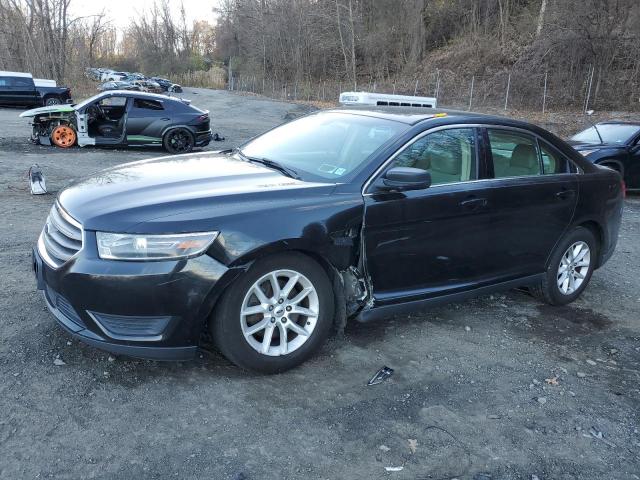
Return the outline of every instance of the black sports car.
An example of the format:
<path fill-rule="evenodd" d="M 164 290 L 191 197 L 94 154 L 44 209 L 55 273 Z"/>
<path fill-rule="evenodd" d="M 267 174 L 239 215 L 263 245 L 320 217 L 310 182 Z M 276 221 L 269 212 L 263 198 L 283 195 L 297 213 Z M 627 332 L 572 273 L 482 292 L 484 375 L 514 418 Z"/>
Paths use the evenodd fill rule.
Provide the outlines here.
<path fill-rule="evenodd" d="M 182 87 L 179 85 L 174 83 L 167 79 L 160 77 L 152 77 L 148 79 L 153 81 L 160 85 L 163 90 L 172 93 L 182 93 Z"/>
<path fill-rule="evenodd" d="M 179 98 L 141 92 L 121 91 L 109 91 L 97 95 L 75 105 L 61 105 L 34 109 L 21 113 L 21 117 L 33 118 L 32 123 L 33 127 L 32 140 L 38 143 L 66 148 L 74 145 L 85 146 L 91 145 L 120 146 L 162 145 L 169 153 L 188 153 L 195 147 L 208 146 L 212 137 L 210 126 L 209 113 L 191 105 L 188 101 Z"/>
<path fill-rule="evenodd" d="M 110 81 L 99 84 L 96 88 L 100 91 L 126 90 L 139 91 L 142 89 L 140 87 L 128 81 Z"/>
<path fill-rule="evenodd" d="M 570 138 L 569 143 L 592 163 L 607 166 L 619 172 L 623 177 L 627 190 L 640 190 L 640 122 L 607 121 L 599 123 L 576 134 Z"/>
<path fill-rule="evenodd" d="M 564 142 L 536 126 L 508 119 L 478 115 L 369 110 L 323 111 L 285 124 L 232 151 L 195 154 L 125 164 L 78 181 L 59 194 L 32 256 L 39 289 L 43 290 L 47 304 L 61 325 L 82 341 L 112 352 L 156 359 L 192 358 L 204 339 L 211 338 L 222 352 L 239 366 L 264 372 L 278 372 L 299 364 L 320 348 L 335 324 L 343 325 L 350 316 L 364 322 L 496 290 L 526 285 L 543 301 L 556 305 L 572 302 L 584 291 L 593 272 L 612 256 L 617 241 L 623 202 L 622 180 L 617 172 L 590 163 Z"/>

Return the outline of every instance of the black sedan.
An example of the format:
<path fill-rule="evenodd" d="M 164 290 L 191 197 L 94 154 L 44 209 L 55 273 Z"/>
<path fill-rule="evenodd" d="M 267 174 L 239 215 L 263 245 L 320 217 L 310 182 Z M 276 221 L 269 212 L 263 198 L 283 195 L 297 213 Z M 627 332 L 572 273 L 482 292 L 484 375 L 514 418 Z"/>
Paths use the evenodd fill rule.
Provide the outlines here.
<path fill-rule="evenodd" d="M 204 339 L 211 338 L 220 351 L 239 366 L 262 372 L 279 372 L 299 364 L 320 348 L 334 325 L 343 326 L 349 317 L 365 322 L 501 289 L 528 286 L 533 295 L 555 306 L 572 302 L 584 291 L 592 275 L 614 253 L 622 214 L 623 188 L 618 172 L 591 164 L 562 140 L 535 126 L 513 120 L 471 114 L 336 110 L 316 113 L 276 128 L 233 151 L 195 154 L 125 164 L 77 181 L 59 194 L 32 255 L 38 284 L 58 322 L 80 340 L 111 352 L 156 359 L 183 359 L 192 357 Z"/>
<path fill-rule="evenodd" d="M 623 177 L 628 190 L 640 190 L 640 122 L 607 121 L 599 123 L 576 134 L 569 140 L 570 144 L 591 162 L 599 165 L 603 165 L 618 171 Z"/>
<path fill-rule="evenodd" d="M 212 136 L 208 111 L 204 111 L 179 98 L 141 92 L 117 91 L 104 92 L 75 105 L 62 105 L 33 109 L 22 113 L 19 117 L 32 118 L 32 142 L 66 148 L 76 145 L 83 147 L 92 145 L 103 146 L 161 146 L 170 153 L 188 153 L 195 147 L 205 146 L 210 143 Z"/>

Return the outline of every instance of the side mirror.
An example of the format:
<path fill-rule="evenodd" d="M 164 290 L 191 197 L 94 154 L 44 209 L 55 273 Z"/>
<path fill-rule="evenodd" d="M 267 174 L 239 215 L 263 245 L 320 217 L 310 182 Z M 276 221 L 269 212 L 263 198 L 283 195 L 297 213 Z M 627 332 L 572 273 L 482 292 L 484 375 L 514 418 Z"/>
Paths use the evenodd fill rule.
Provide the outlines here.
<path fill-rule="evenodd" d="M 428 188 L 431 184 L 431 176 L 430 172 L 421 169 L 409 167 L 395 167 L 386 172 L 386 173 L 382 178 L 382 187 L 387 190 L 402 191 L 419 190 Z"/>

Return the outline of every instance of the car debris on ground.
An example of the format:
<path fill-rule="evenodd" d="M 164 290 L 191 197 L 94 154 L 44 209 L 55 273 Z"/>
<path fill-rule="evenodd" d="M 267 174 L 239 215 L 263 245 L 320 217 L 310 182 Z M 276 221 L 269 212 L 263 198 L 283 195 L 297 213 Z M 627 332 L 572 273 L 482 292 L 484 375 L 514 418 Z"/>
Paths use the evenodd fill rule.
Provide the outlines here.
<path fill-rule="evenodd" d="M 368 386 L 376 385 L 381 383 L 392 375 L 394 371 L 393 369 L 386 366 L 383 366 L 367 383 Z"/>

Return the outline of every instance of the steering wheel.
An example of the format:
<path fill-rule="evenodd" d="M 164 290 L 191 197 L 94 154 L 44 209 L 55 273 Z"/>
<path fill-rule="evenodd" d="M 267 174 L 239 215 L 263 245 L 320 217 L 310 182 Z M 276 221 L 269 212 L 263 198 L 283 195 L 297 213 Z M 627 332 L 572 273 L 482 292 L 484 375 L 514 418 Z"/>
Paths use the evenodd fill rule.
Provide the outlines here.
<path fill-rule="evenodd" d="M 107 117 L 106 116 L 104 112 L 98 103 L 94 103 L 88 107 L 87 108 L 86 112 L 89 117 L 97 120 L 103 118 Z"/>

